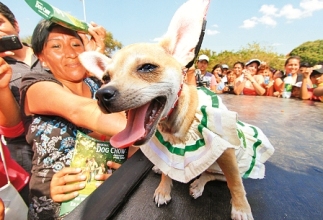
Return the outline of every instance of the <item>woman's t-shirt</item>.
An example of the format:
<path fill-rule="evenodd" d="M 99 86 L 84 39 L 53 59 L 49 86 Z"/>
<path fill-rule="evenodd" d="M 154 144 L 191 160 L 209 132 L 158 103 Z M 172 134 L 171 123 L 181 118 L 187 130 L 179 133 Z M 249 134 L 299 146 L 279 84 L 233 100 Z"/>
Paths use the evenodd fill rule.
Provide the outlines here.
<path fill-rule="evenodd" d="M 74 149 L 77 130 L 79 130 L 85 133 L 89 133 L 91 131 L 77 126 L 62 117 L 46 115 L 33 115 L 30 121 L 24 121 L 27 141 L 32 146 L 34 153 L 32 161 L 32 174 L 30 182 L 30 201 L 28 219 L 57 219 L 60 211 L 60 203 L 54 203 L 50 196 L 50 183 L 54 174 L 64 168 L 69 166 L 71 161 Z M 59 81 L 57 81 L 51 73 L 33 73 L 27 75 L 22 79 L 21 94 L 21 106 L 24 106 L 24 101 L 28 88 L 32 85 L 40 81 L 50 81 L 62 85 Z M 83 81 L 89 86 L 93 99 L 95 94 L 101 85 L 100 81 L 94 78 L 87 78 Z M 41 100 L 39 100 L 39 104 L 41 104 Z"/>

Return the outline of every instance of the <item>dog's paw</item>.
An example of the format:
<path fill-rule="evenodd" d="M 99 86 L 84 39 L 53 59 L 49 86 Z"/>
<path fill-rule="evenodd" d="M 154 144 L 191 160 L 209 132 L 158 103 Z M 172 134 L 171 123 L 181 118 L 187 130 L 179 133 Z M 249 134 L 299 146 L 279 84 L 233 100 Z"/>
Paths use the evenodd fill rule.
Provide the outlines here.
<path fill-rule="evenodd" d="M 204 190 L 204 185 L 206 184 L 204 184 L 199 180 L 201 179 L 197 179 L 192 183 L 190 185 L 190 195 L 195 199 L 196 199 L 201 196 Z"/>
<path fill-rule="evenodd" d="M 157 206 L 160 207 L 162 205 L 167 205 L 171 200 L 170 190 L 169 193 L 166 189 L 166 191 L 161 189 L 161 187 L 158 187 L 155 191 L 154 196 L 154 200 Z"/>
<path fill-rule="evenodd" d="M 154 165 L 152 169 L 154 173 L 158 174 L 162 174 L 161 170 L 157 167 L 155 166 Z"/>
<path fill-rule="evenodd" d="M 233 207 L 232 206 L 231 219 L 236 220 L 252 220 L 254 219 L 252 213 L 250 212 L 244 212 L 240 210 L 237 210 Z"/>

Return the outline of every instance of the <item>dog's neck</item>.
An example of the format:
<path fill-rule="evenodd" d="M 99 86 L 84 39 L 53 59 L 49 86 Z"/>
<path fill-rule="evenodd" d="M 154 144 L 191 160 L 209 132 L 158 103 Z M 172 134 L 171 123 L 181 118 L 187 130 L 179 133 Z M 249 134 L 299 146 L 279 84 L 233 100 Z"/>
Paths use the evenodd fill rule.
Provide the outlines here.
<path fill-rule="evenodd" d="M 169 111 L 167 115 L 163 118 L 160 120 L 164 120 L 169 117 L 170 117 L 170 116 L 172 113 L 174 109 L 178 104 L 178 100 L 181 94 L 183 87 L 185 77 L 186 73 L 187 70 L 185 69 L 182 70 L 183 75 L 181 84 L 178 92 L 177 95 L 176 99 L 173 105 L 172 104 L 172 108 Z"/>
<path fill-rule="evenodd" d="M 191 85 L 183 84 L 182 91 L 178 99 L 177 105 L 174 108 L 171 114 L 164 120 L 159 121 L 158 129 L 162 134 L 164 136 L 165 140 L 169 141 L 173 144 L 177 143 L 184 142 L 185 138 L 190 127 L 194 119 L 196 111 L 198 105 L 198 101 L 197 90 L 195 85 Z"/>

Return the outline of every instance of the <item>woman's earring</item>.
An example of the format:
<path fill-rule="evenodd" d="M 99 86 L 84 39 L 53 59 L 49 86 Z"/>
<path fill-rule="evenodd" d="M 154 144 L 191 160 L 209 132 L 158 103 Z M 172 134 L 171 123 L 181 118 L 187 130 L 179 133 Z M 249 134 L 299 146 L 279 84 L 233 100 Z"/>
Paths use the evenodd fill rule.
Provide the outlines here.
<path fill-rule="evenodd" d="M 47 66 L 45 62 L 42 62 L 42 66 L 44 67 L 48 67 Z"/>

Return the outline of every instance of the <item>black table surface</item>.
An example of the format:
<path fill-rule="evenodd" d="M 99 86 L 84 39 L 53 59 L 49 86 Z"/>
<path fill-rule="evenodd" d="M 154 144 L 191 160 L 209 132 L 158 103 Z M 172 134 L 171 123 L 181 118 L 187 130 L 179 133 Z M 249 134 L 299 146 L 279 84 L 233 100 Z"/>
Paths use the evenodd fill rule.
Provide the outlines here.
<path fill-rule="evenodd" d="M 323 103 L 306 100 L 285 99 L 272 97 L 246 96 L 238 96 L 224 94 L 220 96 L 228 109 L 238 112 L 239 120 L 260 127 L 267 136 L 275 149 L 275 153 L 266 163 L 266 177 L 260 180 L 248 179 L 243 180 L 249 202 L 255 219 L 267 220 L 278 219 L 323 219 Z M 151 171 L 152 164 L 139 152 L 130 159 L 106 181 L 86 200 L 69 215 L 69 219 L 141 219 L 230 219 L 230 194 L 225 182 L 211 181 L 205 187 L 203 195 L 197 199 L 191 198 L 189 194 L 189 184 L 174 182 L 172 192 L 172 200 L 167 206 L 157 207 L 153 201 L 153 194 L 160 181 L 160 175 L 156 174 Z M 114 192 L 110 191 L 113 186 Z"/>

